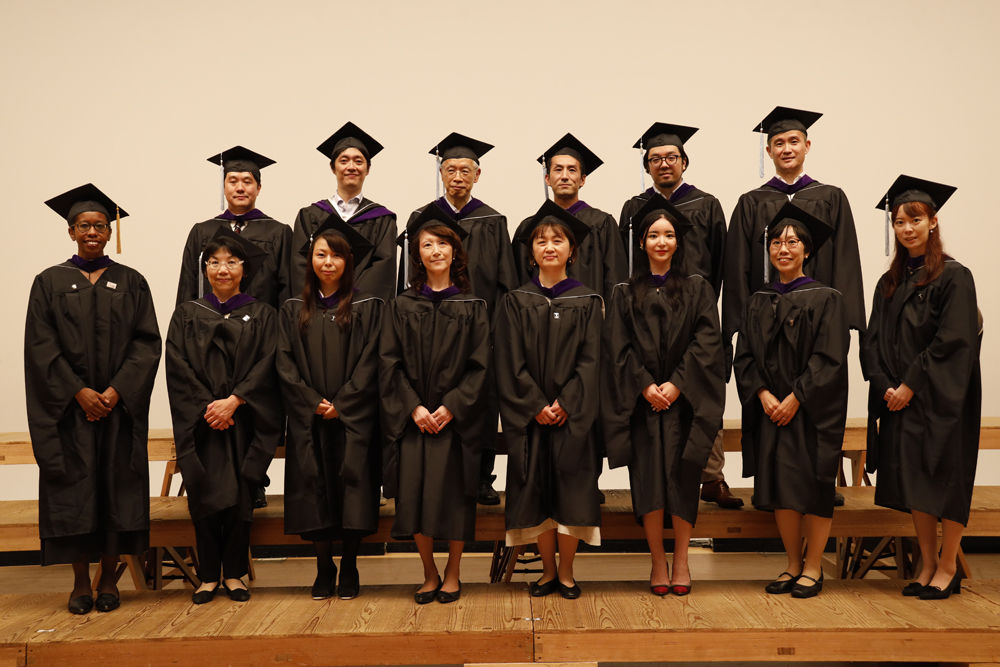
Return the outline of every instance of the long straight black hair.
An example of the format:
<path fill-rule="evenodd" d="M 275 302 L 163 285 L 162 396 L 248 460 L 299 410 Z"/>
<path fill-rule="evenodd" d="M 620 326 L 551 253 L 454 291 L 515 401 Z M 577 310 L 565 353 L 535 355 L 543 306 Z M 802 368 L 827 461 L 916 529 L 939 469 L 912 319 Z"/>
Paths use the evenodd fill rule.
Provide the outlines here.
<path fill-rule="evenodd" d="M 345 259 L 345 265 L 336 294 L 340 297 L 335 314 L 335 321 L 343 328 L 350 324 L 352 313 L 352 303 L 354 284 L 354 258 L 349 244 L 343 236 L 328 229 L 313 239 L 309 254 L 303 290 L 301 296 L 303 303 L 298 322 L 300 332 L 304 331 L 316 308 L 317 295 L 320 285 L 312 264 L 312 255 L 318 242 L 324 239 L 332 253 Z"/>

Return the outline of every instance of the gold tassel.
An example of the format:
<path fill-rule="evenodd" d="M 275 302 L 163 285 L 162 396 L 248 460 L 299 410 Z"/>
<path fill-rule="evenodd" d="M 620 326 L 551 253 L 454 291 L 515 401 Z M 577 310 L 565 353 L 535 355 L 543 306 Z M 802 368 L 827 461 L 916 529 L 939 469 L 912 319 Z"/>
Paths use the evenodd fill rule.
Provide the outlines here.
<path fill-rule="evenodd" d="M 121 255 L 122 249 L 122 244 L 120 226 L 120 209 L 116 205 L 116 253 Z"/>

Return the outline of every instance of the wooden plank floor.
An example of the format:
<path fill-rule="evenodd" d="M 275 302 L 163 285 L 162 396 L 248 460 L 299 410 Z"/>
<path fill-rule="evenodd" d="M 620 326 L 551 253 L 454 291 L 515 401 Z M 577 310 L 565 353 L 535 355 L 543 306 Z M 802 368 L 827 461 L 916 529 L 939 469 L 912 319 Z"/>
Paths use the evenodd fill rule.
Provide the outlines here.
<path fill-rule="evenodd" d="M 568 601 L 558 596 L 531 599 L 524 584 L 496 585 L 466 584 L 461 601 L 451 605 L 414 605 L 412 585 L 366 586 L 357 600 L 310 601 L 306 588 L 257 588 L 251 601 L 242 605 L 221 597 L 204 606 L 191 605 L 189 591 L 123 593 L 123 608 L 113 613 L 72 616 L 65 611 L 66 594 L 0 595 L 0 664 L 100 666 L 116 664 L 180 665 L 341 665 L 602 662 L 749 661 L 893 661 L 1000 662 L 1000 580 L 970 582 L 960 595 L 939 603 L 902 597 L 896 581 L 828 581 L 821 596 L 808 601 L 764 594 L 761 581 L 698 581 L 691 596 L 657 598 L 640 582 L 589 582 L 580 600 Z"/>

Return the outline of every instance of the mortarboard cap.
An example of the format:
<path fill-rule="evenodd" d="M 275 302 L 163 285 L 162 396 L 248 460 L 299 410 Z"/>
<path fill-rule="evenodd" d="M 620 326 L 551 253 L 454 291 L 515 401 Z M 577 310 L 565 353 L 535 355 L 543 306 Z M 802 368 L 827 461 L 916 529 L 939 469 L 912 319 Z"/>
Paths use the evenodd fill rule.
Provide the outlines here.
<path fill-rule="evenodd" d="M 437 204 L 432 202 L 426 206 L 421 213 L 408 223 L 403 233 L 397 239 L 397 244 L 402 245 L 408 237 L 415 241 L 420 230 L 425 227 L 434 224 L 442 224 L 452 229 L 464 243 L 469 234 L 457 222 L 454 218 L 440 208 Z"/>
<path fill-rule="evenodd" d="M 223 174 L 234 172 L 250 172 L 259 185 L 261 181 L 260 170 L 275 163 L 273 160 L 241 146 L 235 146 L 223 152 L 209 157 L 207 161 L 222 166 Z"/>
<path fill-rule="evenodd" d="M 528 245 L 535 229 L 542 224 L 554 223 L 570 230 L 574 238 L 577 248 L 590 232 L 590 227 L 578 218 L 550 200 L 546 200 L 527 224 L 516 237 L 515 241 Z"/>
<path fill-rule="evenodd" d="M 324 232 L 331 231 L 345 238 L 349 245 L 356 261 L 366 256 L 374 247 L 370 241 L 359 233 L 350 225 L 343 221 L 337 213 L 329 215 L 325 221 L 311 234 L 308 240 L 298 252 L 308 260 L 310 256 L 313 241 Z"/>
<path fill-rule="evenodd" d="M 429 153 L 438 157 L 441 161 L 449 159 L 460 158 L 472 159 L 478 164 L 480 158 L 493 148 L 493 145 L 453 132 L 430 149 Z"/>
<path fill-rule="evenodd" d="M 632 147 L 646 151 L 651 148 L 672 145 L 683 148 L 684 143 L 690 139 L 700 128 L 658 122 L 654 122 L 642 135 Z"/>
<path fill-rule="evenodd" d="M 788 131 L 797 130 L 806 133 L 809 127 L 815 123 L 823 114 L 799 109 L 777 106 L 754 128 L 754 132 L 765 132 L 769 141 L 775 135 Z"/>
<path fill-rule="evenodd" d="M 834 230 L 826 223 L 790 202 L 786 202 L 766 227 L 763 235 L 757 241 L 765 245 L 769 231 L 779 226 L 784 226 L 785 221 L 794 221 L 802 224 L 807 229 L 812 241 L 812 247 L 811 254 L 814 255 L 817 249 L 825 243 L 832 235 Z"/>
<path fill-rule="evenodd" d="M 114 217 L 116 224 L 115 234 L 116 238 L 116 252 L 120 255 L 122 246 L 120 220 L 130 215 L 90 182 L 48 200 L 44 203 L 70 224 L 80 213 L 89 212 L 96 212 L 104 214 L 106 219 L 110 222 L 112 218 L 111 211 L 115 211 Z"/>
<path fill-rule="evenodd" d="M 383 149 L 382 145 L 372 137 L 352 122 L 347 122 L 333 134 L 317 147 L 317 150 L 332 160 L 345 149 L 351 147 L 358 149 L 369 161 Z"/>
<path fill-rule="evenodd" d="M 256 273 L 268 255 L 265 251 L 241 235 L 235 233 L 226 226 L 221 226 L 212 237 L 213 241 L 225 240 L 228 246 L 234 244 L 241 248 L 246 256 L 243 267 L 244 274 L 241 284 L 241 290 L 249 285 L 249 281 Z M 206 260 L 203 250 L 201 260 L 203 264 Z"/>
<path fill-rule="evenodd" d="M 631 226 L 634 221 L 635 227 L 632 236 L 640 242 L 653 222 L 659 219 L 661 215 L 666 217 L 672 224 L 678 237 L 683 237 L 691 227 L 691 222 L 673 205 L 656 191 L 639 210 L 635 213 L 627 224 Z"/>
<path fill-rule="evenodd" d="M 542 164 L 547 172 L 550 159 L 558 155 L 566 155 L 574 158 L 580 163 L 583 174 L 587 176 L 603 164 L 602 160 L 586 146 L 571 134 L 567 133 L 540 156 L 537 161 Z"/>
<path fill-rule="evenodd" d="M 957 189 L 956 187 L 905 175 L 900 175 L 875 207 L 881 209 L 886 206 L 890 210 L 895 208 L 900 204 L 912 202 L 922 202 L 931 206 L 935 211 L 939 210 Z"/>

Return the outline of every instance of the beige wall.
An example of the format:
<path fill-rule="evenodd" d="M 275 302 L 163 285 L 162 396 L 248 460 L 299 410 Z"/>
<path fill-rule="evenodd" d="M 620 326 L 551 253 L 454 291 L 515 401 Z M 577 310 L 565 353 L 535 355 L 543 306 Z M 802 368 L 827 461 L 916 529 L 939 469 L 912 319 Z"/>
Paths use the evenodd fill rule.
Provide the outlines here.
<path fill-rule="evenodd" d="M 244 144 L 279 161 L 264 172 L 259 208 L 290 224 L 299 207 L 332 193 L 334 180 L 314 147 L 345 120 L 353 120 L 388 147 L 376 160 L 364 193 L 404 215 L 434 195 L 433 160 L 425 151 L 452 129 L 497 144 L 485 160 L 476 195 L 508 215 L 512 226 L 538 206 L 542 192 L 536 156 L 565 131 L 572 131 L 606 160 L 582 191 L 587 202 L 617 215 L 624 199 L 639 190 L 638 156 L 629 146 L 654 119 L 701 127 L 687 147 L 693 162 L 686 179 L 719 197 L 728 214 L 740 193 L 757 186 L 758 136 L 750 128 L 776 104 L 822 111 L 807 164 L 811 176 L 843 187 L 854 206 L 868 294 L 885 266 L 880 212 L 872 207 L 900 171 L 959 186 L 940 218 L 947 249 L 976 274 L 987 331 L 1000 320 L 998 297 L 988 289 L 991 247 L 989 156 L 998 154 L 996 67 L 1000 49 L 991 29 L 1000 23 L 1000 4 L 986 0 L 941 2 L 851 0 L 831 3 L 715 2 L 354 2 L 168 2 L 0 0 L 1 180 L 5 194 L 8 287 L 2 301 L 10 323 L 0 330 L 0 371 L 7 380 L 0 409 L 0 431 L 26 431 L 22 377 L 23 313 L 32 276 L 74 252 L 63 225 L 41 202 L 80 183 L 94 181 L 133 214 L 124 223 L 122 261 L 142 271 L 152 286 L 163 331 L 172 312 L 180 251 L 190 225 L 218 212 L 218 173 L 204 158 L 234 144 Z M 999 351 L 988 332 L 984 342 L 984 415 L 1000 415 Z M 153 396 L 152 426 L 170 425 L 162 372 Z M 863 415 L 866 389 L 854 360 L 850 415 Z M 1000 462 L 983 455 L 980 480 L 1000 484 Z M 731 388 L 726 417 L 737 417 L 735 390 Z"/>

